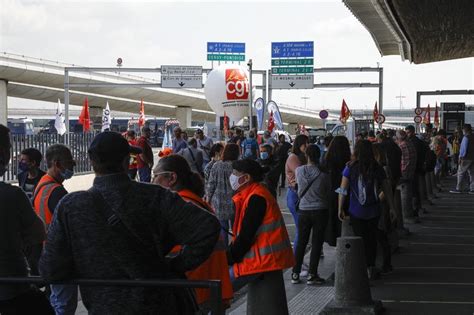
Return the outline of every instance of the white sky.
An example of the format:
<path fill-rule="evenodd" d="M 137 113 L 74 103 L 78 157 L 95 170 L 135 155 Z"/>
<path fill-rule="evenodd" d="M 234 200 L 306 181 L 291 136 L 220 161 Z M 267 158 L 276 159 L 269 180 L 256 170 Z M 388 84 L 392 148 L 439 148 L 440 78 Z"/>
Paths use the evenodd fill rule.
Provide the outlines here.
<path fill-rule="evenodd" d="M 340 0 L 286 2 L 264 1 L 220 1 L 216 2 L 182 1 L 28 1 L 0 0 L 0 51 L 88 66 L 115 66 L 117 57 L 122 57 L 125 67 L 155 67 L 165 64 L 200 65 L 210 68 L 210 62 L 206 62 L 206 45 L 207 41 L 246 42 L 246 59 L 253 58 L 254 69 L 269 69 L 271 61 L 271 41 L 314 41 L 316 67 L 378 66 L 384 67 L 384 108 L 399 108 L 399 100 L 395 97 L 402 93 L 405 108 L 414 108 L 417 90 L 474 89 L 474 58 L 463 59 L 419 65 L 402 62 L 400 56 L 381 57 L 370 35 Z M 278 103 L 303 106 L 304 101 L 301 97 L 308 96 L 307 107 L 316 110 L 324 108 L 339 108 L 343 97 L 351 108 L 372 108 L 378 98 L 377 89 L 335 89 L 326 90 L 274 91 L 273 99 Z M 377 74 L 317 74 L 316 82 L 376 82 Z M 423 97 L 423 104 L 446 101 L 464 101 L 473 105 L 474 97 L 464 96 L 456 97 Z M 18 105 L 32 102 L 10 98 L 10 105 Z"/>

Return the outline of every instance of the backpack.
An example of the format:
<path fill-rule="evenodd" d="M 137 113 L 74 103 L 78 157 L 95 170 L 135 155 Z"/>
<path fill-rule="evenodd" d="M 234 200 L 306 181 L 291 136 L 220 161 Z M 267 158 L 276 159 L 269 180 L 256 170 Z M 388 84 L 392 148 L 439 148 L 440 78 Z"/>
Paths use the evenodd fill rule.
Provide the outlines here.
<path fill-rule="evenodd" d="M 248 141 L 250 140 L 246 139 L 243 144 L 244 150 L 243 158 L 254 158 L 255 156 L 253 148 L 253 141 Z"/>

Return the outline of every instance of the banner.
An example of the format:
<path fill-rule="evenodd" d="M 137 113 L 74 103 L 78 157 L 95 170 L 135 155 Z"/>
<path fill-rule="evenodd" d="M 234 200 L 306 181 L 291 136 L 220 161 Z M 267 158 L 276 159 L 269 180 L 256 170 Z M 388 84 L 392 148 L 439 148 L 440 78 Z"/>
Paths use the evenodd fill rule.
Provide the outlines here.
<path fill-rule="evenodd" d="M 282 130 L 283 130 L 283 124 L 281 116 L 279 109 L 277 105 L 274 101 L 269 101 L 267 104 L 267 110 L 269 114 L 273 112 L 273 119 L 277 127 L 277 129 Z"/>
<path fill-rule="evenodd" d="M 101 130 L 102 132 L 111 130 L 110 129 L 110 125 L 111 121 L 110 116 L 110 110 L 108 102 L 106 103 L 106 107 L 103 111 L 102 120 L 102 128 Z"/>
<path fill-rule="evenodd" d="M 58 104 L 56 114 L 55 123 L 54 125 L 59 135 L 64 135 L 66 132 L 65 118 L 63 114 L 62 106 L 59 99 L 58 100 Z"/>
<path fill-rule="evenodd" d="M 265 104 L 263 98 L 260 97 L 255 100 L 254 105 L 256 112 L 257 120 L 258 130 L 262 130 L 263 129 L 263 125 L 265 109 Z"/>

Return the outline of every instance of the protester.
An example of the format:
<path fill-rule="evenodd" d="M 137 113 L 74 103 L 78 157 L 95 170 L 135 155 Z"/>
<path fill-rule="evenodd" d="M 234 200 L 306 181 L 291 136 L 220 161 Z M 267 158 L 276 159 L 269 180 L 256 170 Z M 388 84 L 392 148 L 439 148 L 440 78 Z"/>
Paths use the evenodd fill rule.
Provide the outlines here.
<path fill-rule="evenodd" d="M 56 144 L 49 147 L 46 152 L 47 172 L 41 179 L 36 188 L 32 201 L 36 213 L 43 221 L 46 225 L 47 230 L 51 223 L 55 212 L 60 201 L 63 197 L 67 195 L 67 192 L 63 185 L 64 181 L 70 179 L 74 174 L 73 168 L 76 164 L 68 147 L 61 144 Z M 51 285 L 51 294 L 50 301 L 57 315 L 67 314 L 74 314 L 77 307 L 77 301 L 78 293 L 77 286 L 73 285 Z M 31 263 L 37 266 L 43 245 L 42 242 L 31 246 L 31 253 L 28 258 Z"/>
<path fill-rule="evenodd" d="M 270 131 L 266 130 L 263 137 L 264 139 L 263 144 L 267 144 L 271 145 L 274 151 L 274 153 L 278 145 L 278 142 L 274 139 L 276 138 L 272 137 L 272 133 Z"/>
<path fill-rule="evenodd" d="M 213 140 L 209 137 L 205 136 L 203 130 L 201 129 L 197 129 L 195 133 L 196 138 L 197 142 L 197 146 L 203 153 L 203 158 L 204 160 L 202 168 L 203 168 L 209 163 L 211 159 L 210 154 L 211 147 L 213 146 Z"/>
<path fill-rule="evenodd" d="M 330 183 L 331 183 L 329 195 L 329 216 L 325 240 L 330 246 L 336 246 L 336 240 L 341 234 L 341 223 L 338 217 L 338 195 L 335 190 L 340 186 L 342 178 L 342 173 L 346 165 L 351 160 L 351 152 L 348 139 L 344 136 L 337 136 L 332 139 L 321 167 L 330 175 Z M 342 209 L 347 212 L 349 206 L 349 202 L 347 199 Z"/>
<path fill-rule="evenodd" d="M 191 170 L 187 161 L 180 156 L 176 155 L 170 155 L 160 160 L 154 171 L 155 176 L 154 183 L 178 193 L 185 201 L 191 202 L 200 207 L 212 213 L 214 213 L 209 204 L 202 199 L 204 192 L 204 183 L 201 176 L 197 173 Z M 228 272 L 226 252 L 222 234 L 219 240 L 215 247 L 213 252 L 209 258 L 197 268 L 186 273 L 187 278 L 191 280 L 201 280 L 216 279 L 221 280 L 222 290 L 222 300 L 226 308 L 230 307 L 230 301 L 233 296 L 233 291 Z M 196 289 L 197 302 L 204 314 L 210 311 L 210 293 L 209 289 Z M 175 254 L 183 247 L 176 247 L 172 252 Z"/>
<path fill-rule="evenodd" d="M 273 153 L 273 149 L 272 145 L 268 144 L 264 144 L 260 146 L 260 158 L 257 160 L 262 167 L 264 168 L 265 172 L 264 180 L 263 182 L 272 195 L 277 199 L 277 192 L 276 192 L 280 175 L 280 169 L 277 161 L 275 161 Z"/>
<path fill-rule="evenodd" d="M 459 164 L 457 176 L 457 185 L 455 190 L 449 191 L 452 193 L 462 193 L 466 172 L 469 176 L 470 185 L 470 189 L 469 194 L 474 194 L 474 136 L 472 132 L 472 128 L 471 124 L 465 124 L 463 127 L 463 138 L 461 144 L 459 156 Z"/>
<path fill-rule="evenodd" d="M 307 285 L 317 284 L 321 284 L 325 282 L 318 274 L 318 269 L 319 261 L 324 240 L 326 227 L 328 222 L 329 210 L 330 177 L 320 169 L 320 150 L 318 146 L 314 144 L 309 144 L 305 151 L 307 164 L 296 168 L 296 179 L 298 190 L 299 203 L 298 210 L 298 231 L 299 237 L 296 246 L 295 254 L 296 262 L 292 271 L 292 283 L 296 284 L 300 282 L 300 278 L 301 268 L 311 232 L 312 232 L 312 243 L 307 281 Z"/>
<path fill-rule="evenodd" d="M 241 143 L 242 153 L 242 157 L 245 159 L 249 159 L 256 160 L 259 154 L 259 149 L 258 144 L 255 138 L 255 134 L 254 131 L 249 131 L 248 137 L 242 142 Z"/>
<path fill-rule="evenodd" d="M 281 183 L 280 187 L 285 189 L 285 181 L 286 177 L 285 168 L 286 162 L 291 150 L 292 146 L 289 142 L 286 141 L 286 138 L 284 134 L 280 134 L 278 138 L 279 140 L 278 147 L 276 151 L 276 156 L 280 170 L 281 174 Z"/>
<path fill-rule="evenodd" d="M 172 140 L 172 145 L 173 153 L 177 153 L 183 149 L 187 147 L 187 141 L 182 138 L 182 129 L 179 127 L 175 127 L 173 131 L 175 137 L 176 138 Z"/>
<path fill-rule="evenodd" d="M 285 224 L 277 201 L 260 182 L 263 180 L 264 171 L 256 161 L 245 159 L 232 162 L 233 172 L 230 178 L 232 188 L 236 193 L 232 199 L 236 209 L 236 216 L 234 226 L 233 240 L 227 251 L 228 262 L 232 267 L 230 271 L 234 291 L 238 291 L 244 285 L 255 280 L 264 281 L 272 276 L 282 278 L 282 270 L 294 266 L 294 258 Z M 280 314 L 275 310 L 267 309 L 268 314 Z"/>
<path fill-rule="evenodd" d="M 18 183 L 20 188 L 25 192 L 27 196 L 31 199 L 35 190 L 35 189 L 45 172 L 40 169 L 42 159 L 42 155 L 40 151 L 34 148 L 28 148 L 21 151 L 20 160 L 18 166 Z"/>
<path fill-rule="evenodd" d="M 126 140 L 116 132 L 103 132 L 96 136 L 89 147 L 89 156 L 96 176 L 91 190 L 72 193 L 63 198 L 59 204 L 49 230 L 45 249 L 40 261 L 40 272 L 47 280 L 65 280 L 73 278 L 92 279 L 166 279 L 184 277 L 184 272 L 194 269 L 205 261 L 211 253 L 219 237 L 220 227 L 214 216 L 201 208 L 184 201 L 177 195 L 158 185 L 150 185 L 131 181 L 127 174 L 130 153 L 140 154 L 139 149 L 130 147 Z M 99 287 L 81 286 L 81 295 L 85 306 L 90 314 L 190 314 L 196 311 L 189 291 L 181 288 L 150 288 L 103 286 Z M 185 244 L 178 255 L 166 260 L 165 255 L 175 246 Z"/>
<path fill-rule="evenodd" d="M 233 195 L 233 191 L 229 179 L 232 172 L 232 162 L 237 160 L 239 157 L 239 148 L 236 144 L 228 143 L 224 148 L 221 161 L 217 161 L 212 168 L 207 184 L 206 195 L 207 200 L 212 206 L 220 222 L 223 229 L 226 233 L 225 237 L 225 244 L 228 245 L 228 235 L 230 227 L 233 225 L 235 214 L 234 206 L 230 201 Z"/>
<path fill-rule="evenodd" d="M 137 166 L 140 183 L 141 182 L 149 183 L 151 180 L 151 171 L 153 167 L 154 162 L 152 149 L 149 140 L 151 136 L 151 131 L 149 127 L 142 127 L 142 133 L 141 137 L 137 141 L 137 146 L 142 149 L 142 153 L 137 155 Z"/>
<path fill-rule="evenodd" d="M 321 139 L 320 148 L 321 154 L 320 163 L 323 163 L 325 159 L 325 156 L 327 152 L 332 140 L 333 140 L 333 136 L 325 136 L 325 137 Z"/>
<path fill-rule="evenodd" d="M 129 168 L 128 172 L 129 176 L 132 180 L 135 180 L 137 176 L 138 170 L 138 158 L 136 154 L 131 154 L 130 157 Z M 134 130 L 128 130 L 126 136 L 127 140 L 130 146 L 137 146 L 136 134 Z"/>
<path fill-rule="evenodd" d="M 413 193 L 414 177 L 416 169 L 416 150 L 413 144 L 409 141 L 408 141 L 406 132 L 402 130 L 398 130 L 396 134 L 397 136 L 397 142 L 402 153 L 401 160 L 401 177 L 400 184 L 403 219 L 408 223 L 419 223 L 419 219 L 412 214 L 414 214 L 413 205 Z"/>
<path fill-rule="evenodd" d="M 24 277 L 28 276 L 28 271 L 25 257 L 22 250 L 24 246 L 38 244 L 44 241 L 45 237 L 45 229 L 42 220 L 34 213 L 29 200 L 23 191 L 19 188 L 1 181 L 0 188 L 0 277 Z M 53 315 L 54 311 L 43 293 L 27 284 L 19 284 L 15 285 L 10 284 L 6 285 L 0 285 L 0 314 L 7 315 L 30 314 L 38 314 Z M 9 129 L 3 125 L 0 125 L 0 177 L 2 177 L 6 171 L 10 160 L 10 142 Z"/>
<path fill-rule="evenodd" d="M 212 146 L 210 150 L 210 154 L 209 154 L 211 159 L 204 169 L 204 177 L 206 183 L 209 179 L 212 168 L 215 163 L 221 159 L 224 147 L 221 143 L 217 143 Z"/>
<path fill-rule="evenodd" d="M 436 181 L 436 184 L 441 192 L 440 178 L 446 174 L 447 149 L 448 142 L 446 136 L 446 130 L 440 129 L 437 134 L 432 140 L 433 151 L 435 152 L 437 158 L 434 172 Z"/>
<path fill-rule="evenodd" d="M 229 143 L 233 143 L 238 145 L 240 149 L 241 146 L 241 144 L 245 139 L 245 137 L 243 133 L 242 129 L 238 128 L 235 129 L 235 135 L 227 142 Z"/>
<path fill-rule="evenodd" d="M 286 179 L 288 184 L 287 197 L 287 205 L 293 217 L 295 223 L 296 229 L 295 237 L 294 242 L 295 248 L 298 241 L 298 215 L 296 211 L 296 205 L 298 201 L 296 177 L 295 172 L 297 167 L 306 164 L 307 160 L 306 161 L 305 151 L 308 145 L 309 139 L 306 135 L 301 134 L 296 136 L 295 140 L 293 144 L 292 151 L 287 160 L 285 167 Z"/>
<path fill-rule="evenodd" d="M 368 275 L 370 279 L 376 279 L 379 275 L 379 271 L 375 268 L 377 245 L 377 228 L 381 211 L 381 201 L 387 196 L 387 202 L 392 203 L 392 193 L 389 188 L 385 173 L 382 167 L 380 167 L 375 159 L 371 142 L 367 140 L 361 140 L 356 144 L 354 154 L 354 160 L 344 169 L 341 184 L 338 190 L 339 196 L 339 217 L 342 221 L 348 214 L 355 235 L 363 238 L 364 244 Z M 343 204 L 348 194 L 350 206 L 347 215 L 344 211 Z"/>
<path fill-rule="evenodd" d="M 202 150 L 198 149 L 197 141 L 195 138 L 191 138 L 188 142 L 188 146 L 177 153 L 185 158 L 191 168 L 193 172 L 196 172 L 203 176 L 203 166 L 204 160 L 203 156 L 204 154 Z"/>

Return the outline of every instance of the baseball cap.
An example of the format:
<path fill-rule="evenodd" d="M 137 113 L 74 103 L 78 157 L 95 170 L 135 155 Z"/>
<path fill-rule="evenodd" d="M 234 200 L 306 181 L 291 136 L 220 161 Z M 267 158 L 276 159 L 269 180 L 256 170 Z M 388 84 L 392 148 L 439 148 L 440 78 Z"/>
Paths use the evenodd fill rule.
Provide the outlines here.
<path fill-rule="evenodd" d="M 114 132 L 110 131 L 106 131 L 98 134 L 93 140 L 89 147 L 88 153 L 94 157 L 98 157 L 100 161 L 110 160 L 121 161 L 130 153 L 134 154 L 138 154 L 142 153 L 142 149 L 134 146 L 130 146 L 128 142 L 121 134 Z"/>

